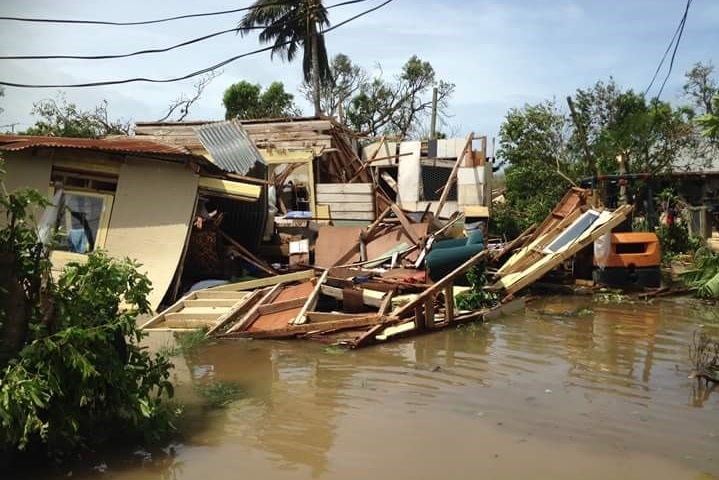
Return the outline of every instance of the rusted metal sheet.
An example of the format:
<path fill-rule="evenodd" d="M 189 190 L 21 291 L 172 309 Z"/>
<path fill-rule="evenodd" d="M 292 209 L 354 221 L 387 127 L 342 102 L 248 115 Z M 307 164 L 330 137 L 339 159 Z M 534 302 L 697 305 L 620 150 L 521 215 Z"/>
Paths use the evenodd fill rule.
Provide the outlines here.
<path fill-rule="evenodd" d="M 14 135 L 0 135 L 0 150 L 7 151 L 19 151 L 34 148 L 58 148 L 81 149 L 107 152 L 130 153 L 156 155 L 175 155 L 188 156 L 192 154 L 184 148 L 129 137 L 118 139 L 97 139 Z"/>

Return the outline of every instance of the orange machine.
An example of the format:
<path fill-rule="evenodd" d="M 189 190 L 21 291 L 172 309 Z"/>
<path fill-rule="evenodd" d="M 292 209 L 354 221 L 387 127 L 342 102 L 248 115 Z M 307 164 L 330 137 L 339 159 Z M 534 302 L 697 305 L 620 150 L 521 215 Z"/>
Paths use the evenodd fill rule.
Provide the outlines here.
<path fill-rule="evenodd" d="M 659 240 L 656 234 L 651 232 L 624 232 L 610 234 L 611 242 L 610 251 L 605 268 L 599 268 L 594 258 L 594 281 L 611 286 L 624 286 L 631 285 L 649 287 L 659 287 L 661 283 L 661 252 Z"/>

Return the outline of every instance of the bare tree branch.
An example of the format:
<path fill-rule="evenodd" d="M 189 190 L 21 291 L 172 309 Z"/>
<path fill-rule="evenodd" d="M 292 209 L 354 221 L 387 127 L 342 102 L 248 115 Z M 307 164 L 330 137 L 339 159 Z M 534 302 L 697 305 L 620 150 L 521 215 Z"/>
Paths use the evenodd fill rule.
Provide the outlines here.
<path fill-rule="evenodd" d="M 174 121 L 182 121 L 188 116 L 190 109 L 201 97 L 206 87 L 217 77 L 224 72 L 220 70 L 218 71 L 212 71 L 200 77 L 193 85 L 194 93 L 190 96 L 183 93 L 171 102 L 165 115 L 156 121 L 161 122 L 168 120 L 175 112 L 180 113 Z"/>

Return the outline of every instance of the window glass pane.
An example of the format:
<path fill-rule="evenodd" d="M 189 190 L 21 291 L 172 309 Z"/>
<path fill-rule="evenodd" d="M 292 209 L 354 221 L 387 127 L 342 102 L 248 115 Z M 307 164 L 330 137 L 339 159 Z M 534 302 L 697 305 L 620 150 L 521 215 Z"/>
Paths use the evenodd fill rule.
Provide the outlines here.
<path fill-rule="evenodd" d="M 545 253 L 553 253 L 558 251 L 564 247 L 569 243 L 575 240 L 584 232 L 599 218 L 600 213 L 590 209 L 581 216 L 549 245 L 545 248 Z"/>
<path fill-rule="evenodd" d="M 70 192 L 66 192 L 64 196 L 64 208 L 58 219 L 58 244 L 56 248 L 60 250 L 84 254 L 94 250 L 103 210 L 104 201 L 102 197 Z"/>

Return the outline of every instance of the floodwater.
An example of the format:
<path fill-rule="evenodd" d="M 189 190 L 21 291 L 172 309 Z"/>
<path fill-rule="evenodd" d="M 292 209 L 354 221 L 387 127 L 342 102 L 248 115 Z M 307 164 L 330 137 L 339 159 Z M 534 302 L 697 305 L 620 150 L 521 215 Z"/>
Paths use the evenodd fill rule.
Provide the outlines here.
<path fill-rule="evenodd" d="M 699 324 L 719 334 L 719 311 L 682 299 L 640 303 L 601 303 L 588 298 L 549 297 L 529 303 L 526 311 L 486 324 L 440 332 L 357 351 L 339 352 L 314 343 L 292 342 L 238 341 L 207 346 L 179 364 L 180 395 L 190 395 L 193 383 L 236 382 L 244 389 L 244 396 L 223 409 L 205 409 L 191 413 L 192 425 L 182 441 L 157 452 L 133 451 L 101 454 L 80 466 L 69 467 L 34 478 L 117 479 L 355 479 L 378 478 L 407 479 L 443 478 L 620 479 L 719 479 L 719 391 L 708 390 L 689 378 L 688 346 Z"/>

